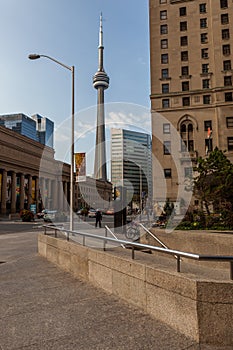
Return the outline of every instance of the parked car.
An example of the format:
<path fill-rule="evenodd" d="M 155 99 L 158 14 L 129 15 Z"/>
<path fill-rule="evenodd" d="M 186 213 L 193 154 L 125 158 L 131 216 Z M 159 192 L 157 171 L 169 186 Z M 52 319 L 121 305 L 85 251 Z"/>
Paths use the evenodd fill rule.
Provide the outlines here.
<path fill-rule="evenodd" d="M 36 213 L 36 217 L 39 219 L 42 219 L 44 216 L 46 212 L 45 208 L 44 210 L 43 210 L 40 212 Z"/>
<path fill-rule="evenodd" d="M 88 213 L 88 217 L 90 218 L 93 217 L 91 218 L 96 217 L 96 210 L 94 209 L 89 209 Z"/>
<path fill-rule="evenodd" d="M 105 213 L 107 215 L 114 215 L 114 209 L 107 209 Z"/>
<path fill-rule="evenodd" d="M 45 210 L 45 212 L 43 218 L 45 222 L 51 222 L 55 221 L 57 210 Z"/>

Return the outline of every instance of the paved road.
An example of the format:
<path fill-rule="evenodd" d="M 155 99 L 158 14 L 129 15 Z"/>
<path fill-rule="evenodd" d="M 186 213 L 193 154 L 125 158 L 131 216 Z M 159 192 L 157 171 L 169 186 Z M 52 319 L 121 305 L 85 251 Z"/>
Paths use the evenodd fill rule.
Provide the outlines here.
<path fill-rule="evenodd" d="M 0 350 L 45 350 L 49 349 L 60 350 L 103 350 L 107 349 L 122 350 L 148 349 L 173 350 L 196 350 L 200 348 L 190 340 L 135 308 L 91 285 L 74 278 L 43 258 L 37 255 L 37 230 L 29 232 L 8 233 L 0 235 L 0 287 Z"/>

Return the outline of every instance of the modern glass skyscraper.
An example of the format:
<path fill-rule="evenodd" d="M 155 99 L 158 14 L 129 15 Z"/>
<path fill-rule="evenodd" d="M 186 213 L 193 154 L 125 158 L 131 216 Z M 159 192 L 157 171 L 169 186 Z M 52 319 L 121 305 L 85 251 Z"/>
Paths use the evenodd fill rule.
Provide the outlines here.
<path fill-rule="evenodd" d="M 0 125 L 8 128 L 18 133 L 34 140 L 49 147 L 53 148 L 54 146 L 53 136 L 54 130 L 54 123 L 46 117 L 43 117 L 38 114 L 29 117 L 22 113 L 18 113 L 20 114 L 16 114 L 2 115 L 0 117 Z"/>
<path fill-rule="evenodd" d="M 36 114 L 32 116 L 32 119 L 36 121 L 36 125 L 37 135 L 38 141 L 43 144 L 52 148 L 54 147 L 54 122 L 49 119 L 45 117 L 40 116 L 39 114 Z"/>
<path fill-rule="evenodd" d="M 134 202 L 138 202 L 142 197 L 145 204 L 147 200 L 151 201 L 152 195 L 152 169 L 151 146 L 151 136 L 145 133 L 122 129 L 112 128 L 111 131 L 111 181 L 114 186 L 123 185 L 127 190 L 127 198 L 131 197 Z"/>
<path fill-rule="evenodd" d="M 0 125 L 4 126 L 20 134 L 28 137 L 36 141 L 38 141 L 37 137 L 36 128 L 36 122 L 31 118 L 25 115 L 26 114 L 18 113 L 20 114 L 1 115 L 0 118 Z"/>

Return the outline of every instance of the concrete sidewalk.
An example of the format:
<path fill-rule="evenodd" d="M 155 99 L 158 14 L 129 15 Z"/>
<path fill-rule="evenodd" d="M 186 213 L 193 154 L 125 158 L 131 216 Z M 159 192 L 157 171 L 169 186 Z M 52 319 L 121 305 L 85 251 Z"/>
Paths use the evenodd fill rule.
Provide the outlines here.
<path fill-rule="evenodd" d="M 189 339 L 163 324 L 150 317 L 139 310 L 104 292 L 88 284 L 74 278 L 69 274 L 63 271 L 43 258 L 37 255 L 37 232 L 23 232 L 12 234 L 4 234 L 0 236 L 0 350 L 7 350 L 26 349 L 30 350 L 43 349 L 65 350 L 78 349 L 96 349 L 123 349 L 132 350 L 138 349 L 183 350 L 187 349 L 192 350 L 203 349 Z M 204 347 L 209 350 L 214 348 Z"/>

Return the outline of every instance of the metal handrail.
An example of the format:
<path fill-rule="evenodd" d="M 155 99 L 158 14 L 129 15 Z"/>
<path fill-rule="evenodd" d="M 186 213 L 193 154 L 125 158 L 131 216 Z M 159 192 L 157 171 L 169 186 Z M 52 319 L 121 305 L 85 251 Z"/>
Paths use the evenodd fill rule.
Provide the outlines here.
<path fill-rule="evenodd" d="M 152 237 L 164 248 L 167 249 L 171 249 L 163 243 L 160 239 L 147 229 L 144 225 L 140 223 L 139 225 Z M 177 256 L 175 255 L 174 256 L 177 260 Z"/>
<path fill-rule="evenodd" d="M 144 225 L 140 223 L 139 225 L 151 236 L 163 247 L 167 249 L 169 249 L 168 246 L 165 245 L 160 239 L 147 229 Z"/>
<path fill-rule="evenodd" d="M 144 244 L 112 238 L 104 236 L 101 236 L 85 232 L 77 231 L 72 231 L 62 228 L 56 226 L 48 225 L 43 225 L 44 229 L 44 233 L 46 236 L 47 229 L 51 229 L 55 230 L 55 238 L 57 235 L 57 231 L 65 233 L 68 242 L 70 234 L 75 235 L 80 235 L 84 237 L 87 237 L 103 241 L 103 249 L 106 250 L 106 242 L 111 242 L 120 243 L 124 245 L 131 246 L 132 250 L 132 259 L 136 258 L 135 257 L 135 248 L 139 248 L 148 249 L 156 251 L 170 255 L 177 255 L 177 272 L 180 272 L 181 264 L 181 257 L 201 261 L 209 261 L 226 262 L 230 262 L 230 279 L 233 280 L 233 256 L 227 256 L 205 255 L 201 255 L 193 253 L 184 252 L 176 250 Z"/>
<path fill-rule="evenodd" d="M 107 225 L 105 225 L 105 237 L 107 237 L 107 232 L 108 232 L 117 240 L 119 240 L 117 236 L 115 235 Z M 120 244 L 122 247 L 123 248 L 125 249 L 126 248 L 124 244 Z"/>

